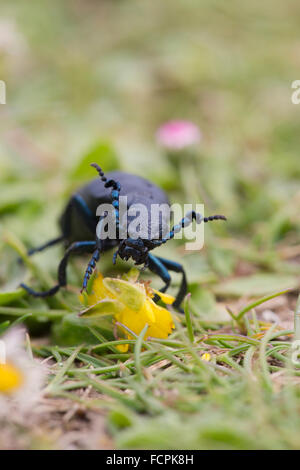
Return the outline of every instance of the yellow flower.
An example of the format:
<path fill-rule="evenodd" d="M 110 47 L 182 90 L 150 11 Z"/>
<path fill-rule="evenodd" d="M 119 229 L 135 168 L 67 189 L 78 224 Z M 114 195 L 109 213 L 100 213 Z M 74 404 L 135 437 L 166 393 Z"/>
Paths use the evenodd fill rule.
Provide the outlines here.
<path fill-rule="evenodd" d="M 9 330 L 5 335 L 1 336 L 2 351 L 4 352 L 4 357 L 1 356 L 0 371 L 0 418 L 10 418 L 11 409 L 17 409 L 23 414 L 33 411 L 35 406 L 41 397 L 46 373 L 46 368 L 29 356 L 24 346 L 25 340 L 25 331 L 18 326 Z"/>
<path fill-rule="evenodd" d="M 149 288 L 146 284 L 136 281 L 136 277 L 132 281 L 128 275 L 127 280 L 112 278 L 104 278 L 100 273 L 93 281 L 89 293 L 84 295 L 80 298 L 87 308 L 83 313 L 83 317 L 97 317 L 101 315 L 113 315 L 115 321 L 124 331 L 126 338 L 133 339 L 133 336 L 121 325 L 124 325 L 136 335 L 139 335 L 145 326 L 148 325 L 148 329 L 144 339 L 148 337 L 161 338 L 167 338 L 174 327 L 172 316 L 168 310 L 156 304 L 153 300 L 154 294 L 158 294 L 165 304 L 172 304 L 175 299 L 171 296 Z M 116 346 L 122 352 L 128 351 L 128 344 Z"/>
<path fill-rule="evenodd" d="M 201 357 L 202 360 L 207 361 L 207 362 L 211 360 L 211 355 L 208 353 L 204 353 Z"/>

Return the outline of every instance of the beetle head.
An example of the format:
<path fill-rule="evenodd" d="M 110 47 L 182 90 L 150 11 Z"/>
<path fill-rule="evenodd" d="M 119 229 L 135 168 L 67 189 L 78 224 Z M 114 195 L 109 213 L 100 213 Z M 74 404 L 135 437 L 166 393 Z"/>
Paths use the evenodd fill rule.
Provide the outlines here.
<path fill-rule="evenodd" d="M 115 252 L 114 257 L 114 263 L 115 263 L 117 256 L 126 261 L 131 258 L 134 260 L 136 265 L 144 264 L 146 267 L 148 264 L 148 252 L 153 248 L 152 244 L 150 240 L 145 240 L 140 238 L 136 239 L 130 238 L 122 240 L 117 251 Z"/>

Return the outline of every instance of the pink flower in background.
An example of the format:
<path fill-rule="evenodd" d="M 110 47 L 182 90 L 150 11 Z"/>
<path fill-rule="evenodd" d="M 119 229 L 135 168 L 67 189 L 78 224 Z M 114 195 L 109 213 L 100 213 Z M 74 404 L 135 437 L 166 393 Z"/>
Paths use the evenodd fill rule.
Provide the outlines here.
<path fill-rule="evenodd" d="M 158 130 L 156 136 L 158 143 L 166 148 L 170 150 L 180 150 L 197 143 L 201 140 L 201 134 L 199 128 L 193 123 L 189 121 L 179 120 L 175 120 L 164 123 Z"/>

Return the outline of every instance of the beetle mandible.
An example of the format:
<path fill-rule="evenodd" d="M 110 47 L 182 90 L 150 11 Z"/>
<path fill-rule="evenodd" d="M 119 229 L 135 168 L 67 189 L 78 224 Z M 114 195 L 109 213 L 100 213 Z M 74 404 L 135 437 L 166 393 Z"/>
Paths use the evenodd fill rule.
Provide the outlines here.
<path fill-rule="evenodd" d="M 198 223 L 216 220 L 226 220 L 226 216 L 220 215 L 205 217 L 193 211 L 187 213 L 185 217 L 166 234 L 164 229 L 162 220 L 156 221 L 158 232 L 158 238 L 153 239 L 151 236 L 132 238 L 126 229 L 126 237 L 120 238 L 119 201 L 121 196 L 127 196 L 127 209 L 137 204 L 143 204 L 151 215 L 151 204 L 166 204 L 169 208 L 169 201 L 164 191 L 144 178 L 119 171 L 108 172 L 106 177 L 98 163 L 91 164 L 97 171 L 100 176 L 79 189 L 70 199 L 59 221 L 61 232 L 61 236 L 27 252 L 29 256 L 61 242 L 65 242 L 66 250 L 58 268 L 58 283 L 48 291 L 37 292 L 25 284 L 20 284 L 28 293 L 36 297 L 46 297 L 56 294 L 59 289 L 67 285 L 66 269 L 71 254 L 91 253 L 92 255 L 84 275 L 82 290 L 86 289 L 89 280 L 100 258 L 101 253 L 114 247 L 118 247 L 113 258 L 114 263 L 118 255 L 123 260 L 133 259 L 137 265 L 143 265 L 159 276 L 165 282 L 160 292 L 166 292 L 171 281 L 170 271 L 182 274 L 181 284 L 173 305 L 178 309 L 187 292 L 187 282 L 185 272 L 181 264 L 153 255 L 150 251 L 164 244 L 183 228 L 191 224 L 194 219 Z M 98 206 L 105 203 L 113 205 L 117 231 L 114 238 L 101 239 L 96 226 L 103 218 L 96 215 Z"/>

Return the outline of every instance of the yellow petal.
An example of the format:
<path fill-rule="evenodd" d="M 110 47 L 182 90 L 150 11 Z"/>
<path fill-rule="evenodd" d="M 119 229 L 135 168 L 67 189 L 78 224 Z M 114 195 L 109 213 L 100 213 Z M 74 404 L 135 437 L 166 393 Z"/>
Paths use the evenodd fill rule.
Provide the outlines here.
<path fill-rule="evenodd" d="M 79 300 L 83 306 L 88 307 L 89 303 L 89 297 L 86 291 L 82 292 L 79 296 Z"/>
<path fill-rule="evenodd" d="M 157 289 L 152 289 L 154 293 L 158 295 L 164 303 L 168 305 L 169 304 L 173 304 L 173 303 L 175 300 L 176 299 L 172 296 L 168 294 L 166 294 L 156 290 Z"/>
<path fill-rule="evenodd" d="M 147 323 L 147 319 L 142 315 L 140 315 L 136 312 L 135 312 L 130 309 L 124 308 L 121 312 L 115 315 L 115 320 L 124 325 L 134 333 L 137 335 L 140 333 L 146 324 Z M 128 338 L 130 336 L 127 331 L 127 330 L 122 329 L 122 330 Z"/>
<path fill-rule="evenodd" d="M 107 290 L 103 283 L 103 277 L 100 272 L 93 280 L 91 280 L 92 284 L 89 285 L 89 291 L 84 291 L 79 297 L 80 302 L 86 307 L 93 306 L 103 299 L 109 299 L 113 297 L 109 290 Z"/>
<path fill-rule="evenodd" d="M 156 304 L 151 300 L 148 301 L 151 302 L 152 306 L 152 311 L 154 312 L 156 320 L 154 321 L 162 328 L 164 328 L 169 330 L 170 328 L 174 328 L 174 324 L 173 319 L 171 314 L 167 309 Z"/>
<path fill-rule="evenodd" d="M 128 351 L 129 345 L 127 344 L 120 344 L 115 347 L 122 353 L 124 353 Z"/>
<path fill-rule="evenodd" d="M 149 300 L 151 299 L 147 299 L 144 303 L 144 304 L 139 314 L 144 317 L 145 321 L 145 325 L 147 323 L 155 323 L 156 319 L 153 306 L 155 305 L 154 302 L 150 302 Z"/>
<path fill-rule="evenodd" d="M 95 279 L 92 285 L 92 291 L 98 301 L 101 300 L 112 297 L 111 292 L 106 288 L 102 274 L 99 273 L 97 277 Z"/>

